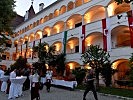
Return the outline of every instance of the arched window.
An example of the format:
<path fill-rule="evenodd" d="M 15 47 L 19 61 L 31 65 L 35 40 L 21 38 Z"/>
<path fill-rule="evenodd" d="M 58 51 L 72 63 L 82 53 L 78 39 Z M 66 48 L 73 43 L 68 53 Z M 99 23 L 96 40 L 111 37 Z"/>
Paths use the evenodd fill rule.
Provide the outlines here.
<path fill-rule="evenodd" d="M 67 10 L 69 11 L 73 9 L 74 7 L 74 3 L 73 2 L 69 2 L 67 6 Z"/>
<path fill-rule="evenodd" d="M 60 14 L 62 14 L 66 12 L 66 6 L 63 5 L 60 9 Z"/>
<path fill-rule="evenodd" d="M 82 4 L 82 0 L 76 0 L 75 3 L 75 7 L 81 6 Z"/>
<path fill-rule="evenodd" d="M 49 15 L 49 20 L 53 18 L 53 14 L 51 12 Z"/>
<path fill-rule="evenodd" d="M 59 10 L 56 9 L 54 12 L 54 17 L 60 16 L 59 15 Z"/>

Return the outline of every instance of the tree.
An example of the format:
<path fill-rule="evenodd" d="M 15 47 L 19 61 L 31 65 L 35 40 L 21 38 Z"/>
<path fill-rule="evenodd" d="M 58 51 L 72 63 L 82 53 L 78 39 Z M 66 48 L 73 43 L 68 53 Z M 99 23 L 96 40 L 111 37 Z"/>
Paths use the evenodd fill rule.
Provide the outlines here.
<path fill-rule="evenodd" d="M 45 42 L 41 43 L 39 43 L 38 46 L 33 47 L 33 52 L 37 52 L 38 54 L 39 62 L 42 62 L 50 64 L 50 61 L 51 63 L 54 59 L 54 55 L 56 48 L 55 50 L 55 46 L 51 45 L 53 46 L 49 46 L 49 44 Z"/>
<path fill-rule="evenodd" d="M 85 69 L 77 68 L 71 72 L 75 75 L 77 83 L 78 83 L 78 85 L 82 84 L 83 80 L 84 79 L 86 74 L 86 70 Z"/>
<path fill-rule="evenodd" d="M 57 54 L 55 62 L 56 64 L 57 69 L 57 73 L 60 73 L 62 76 L 64 74 L 65 66 L 65 55 L 66 54 L 62 53 L 58 55 Z"/>
<path fill-rule="evenodd" d="M 113 70 L 111 67 L 111 63 L 108 63 L 104 64 L 101 70 L 101 73 L 104 79 L 104 80 L 106 87 L 109 87 L 111 84 L 112 76 L 114 71 Z"/>
<path fill-rule="evenodd" d="M 27 59 L 24 58 L 20 56 L 12 66 L 11 64 L 11 68 L 21 69 L 30 67 L 27 65 Z"/>
<path fill-rule="evenodd" d="M 98 88 L 99 86 L 99 74 L 101 70 L 101 68 L 102 68 L 104 64 L 109 63 L 110 63 L 110 59 L 109 61 L 110 56 L 109 53 L 108 53 L 101 48 L 100 47 L 99 45 L 94 46 L 92 45 L 90 46 L 89 46 L 87 50 L 86 50 L 84 54 L 83 53 L 81 57 L 84 64 L 89 64 L 90 67 L 95 68 L 96 80 L 96 84 Z"/>
<path fill-rule="evenodd" d="M 6 33 L 11 34 L 12 32 L 11 22 L 15 16 L 17 14 L 13 11 L 15 6 L 15 1 L 13 0 L 0 0 L 0 47 L 1 45 L 0 49 L 0 53 L 1 53 L 6 49 L 4 45 L 7 41 L 8 39 L 6 35 Z"/>
<path fill-rule="evenodd" d="M 125 3 L 129 3 L 133 1 L 133 0 L 115 0 L 115 2 L 117 2 L 119 4 Z"/>
<path fill-rule="evenodd" d="M 129 66 L 130 68 L 129 77 L 133 82 L 133 52 L 131 56 L 129 59 Z"/>
<path fill-rule="evenodd" d="M 39 70 L 41 76 L 45 76 L 46 72 L 46 65 L 47 63 L 50 67 L 51 63 L 52 65 L 55 60 L 55 56 L 54 55 L 56 48 L 55 50 L 55 46 L 51 45 L 53 46 L 49 46 L 49 44 L 45 42 L 41 43 L 40 42 L 37 46 L 33 47 L 33 52 L 37 52 L 38 54 L 39 61 L 33 64 L 33 68 L 34 67 Z"/>

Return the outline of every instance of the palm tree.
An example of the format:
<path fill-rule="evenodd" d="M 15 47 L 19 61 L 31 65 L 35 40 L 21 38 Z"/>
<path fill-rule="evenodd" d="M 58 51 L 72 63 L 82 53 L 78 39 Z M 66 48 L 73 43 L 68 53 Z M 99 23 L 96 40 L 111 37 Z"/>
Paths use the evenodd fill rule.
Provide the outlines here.
<path fill-rule="evenodd" d="M 55 50 L 55 46 L 51 45 L 53 46 L 49 46 L 49 44 L 45 42 L 41 43 L 40 42 L 37 46 L 33 47 L 33 52 L 37 52 L 38 53 L 38 57 L 39 59 L 37 63 L 36 61 L 33 65 L 33 67 L 34 67 L 39 70 L 41 76 L 45 76 L 46 72 L 46 64 L 50 65 L 53 61 L 54 63 L 55 58 L 54 54 L 56 49 Z"/>
<path fill-rule="evenodd" d="M 55 59 L 57 69 L 57 73 L 63 75 L 64 74 L 65 66 L 65 55 L 66 54 L 62 53 L 56 56 L 56 61 Z"/>
<path fill-rule="evenodd" d="M 54 60 L 54 55 L 56 48 L 55 50 L 55 46 L 51 45 L 53 46 L 49 46 L 49 44 L 45 42 L 41 43 L 40 42 L 37 46 L 33 47 L 33 52 L 37 52 L 38 54 L 39 62 L 42 62 L 50 64 L 48 63 Z"/>

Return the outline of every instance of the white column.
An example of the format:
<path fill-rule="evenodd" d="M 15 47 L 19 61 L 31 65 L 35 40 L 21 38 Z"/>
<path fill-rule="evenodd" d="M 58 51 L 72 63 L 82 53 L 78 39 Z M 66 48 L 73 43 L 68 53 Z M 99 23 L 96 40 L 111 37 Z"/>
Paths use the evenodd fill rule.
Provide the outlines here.
<path fill-rule="evenodd" d="M 64 51 L 64 32 L 62 32 L 62 46 L 61 51 L 64 52 L 63 49 Z"/>
<path fill-rule="evenodd" d="M 106 22 L 106 28 L 108 31 L 106 38 L 107 36 L 107 51 L 111 51 L 112 45 L 111 38 L 111 34 L 110 23 L 110 19 L 108 15 L 108 6 L 103 7 L 105 8 L 105 12 Z"/>
<path fill-rule="evenodd" d="M 107 10 L 108 7 L 107 6 L 103 7 L 105 8 L 105 16 L 107 19 L 108 15 L 108 8 Z"/>
<path fill-rule="evenodd" d="M 84 15 L 82 15 L 82 25 L 84 25 Z"/>
<path fill-rule="evenodd" d="M 80 30 L 81 30 L 79 34 L 79 53 L 82 53 L 82 41 L 84 38 L 85 37 L 82 38 L 82 27 L 81 25 Z"/>
<path fill-rule="evenodd" d="M 82 53 L 82 42 L 84 38 L 83 34 L 82 33 L 82 27 L 81 25 L 80 30 L 81 30 L 79 34 L 79 53 Z M 82 15 L 82 25 L 84 25 L 84 15 Z"/>
<path fill-rule="evenodd" d="M 75 7 L 76 0 L 74 1 L 74 5 L 73 10 Z"/>
<path fill-rule="evenodd" d="M 68 23 L 64 22 L 64 31 L 68 30 L 67 29 L 67 24 Z"/>
<path fill-rule="evenodd" d="M 130 3 L 130 10 L 133 10 L 133 1 L 131 2 Z"/>

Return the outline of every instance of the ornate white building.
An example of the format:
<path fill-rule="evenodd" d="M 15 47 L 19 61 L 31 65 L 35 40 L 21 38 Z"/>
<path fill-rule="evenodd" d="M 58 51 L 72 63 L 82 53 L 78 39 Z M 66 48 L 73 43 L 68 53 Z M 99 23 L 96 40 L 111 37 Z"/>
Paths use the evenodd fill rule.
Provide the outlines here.
<path fill-rule="evenodd" d="M 66 46 L 66 64 L 70 69 L 74 69 L 84 64 L 81 60 L 81 56 L 87 46 L 91 45 L 100 45 L 100 47 L 108 51 L 111 57 L 111 61 L 113 64 L 113 68 L 118 69 L 120 75 L 124 75 L 126 69 L 128 69 L 127 62 L 129 58 L 133 52 L 133 39 L 132 26 L 129 25 L 132 20 L 129 23 L 129 11 L 133 9 L 133 4 L 124 4 L 117 5 L 114 0 L 58 0 L 47 7 L 43 9 L 43 4 L 40 5 L 40 11 L 31 18 L 26 15 L 25 21 L 19 25 L 14 29 L 15 34 L 13 36 L 11 40 L 12 44 L 11 48 L 4 53 L 6 56 L 5 60 L 2 60 L 1 65 L 5 65 L 8 67 L 20 56 L 25 56 L 25 51 L 26 53 L 26 57 L 29 63 L 33 63 L 39 59 L 34 56 L 33 58 L 32 51 L 32 47 L 43 41 L 47 42 L 50 45 L 56 45 L 56 54 L 62 53 L 64 46 Z M 63 40 L 66 35 L 66 45 L 64 45 Z M 28 43 L 28 47 L 26 51 L 26 40 Z M 28 10 L 28 13 L 31 13 L 30 10 Z"/>

